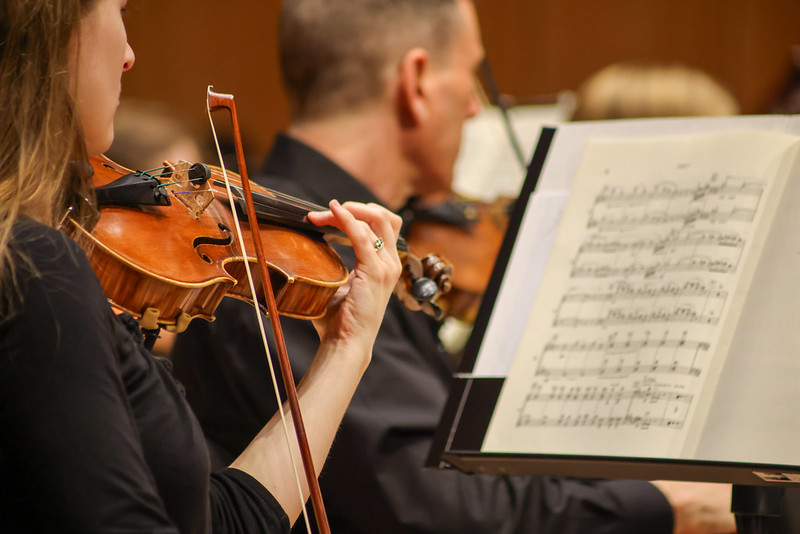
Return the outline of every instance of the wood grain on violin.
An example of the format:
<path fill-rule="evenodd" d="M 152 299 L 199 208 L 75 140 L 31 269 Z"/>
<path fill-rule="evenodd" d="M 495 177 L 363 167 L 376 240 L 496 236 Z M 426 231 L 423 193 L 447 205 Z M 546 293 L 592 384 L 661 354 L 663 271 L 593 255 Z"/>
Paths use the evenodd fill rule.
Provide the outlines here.
<path fill-rule="evenodd" d="M 159 308 L 158 324 L 177 325 L 180 317 L 213 319 L 213 314 L 223 297 L 230 296 L 252 301 L 243 263 L 256 261 L 250 244 L 244 252 L 240 247 L 230 209 L 216 197 L 226 197 L 226 191 L 210 184 L 211 198 L 200 213 L 196 213 L 183 202 L 171 202 L 167 205 L 102 206 L 100 220 L 91 233 L 83 231 L 91 244 L 89 259 L 110 301 L 116 306 L 139 318 L 147 308 Z M 269 240 L 270 277 L 281 314 L 308 319 L 323 315 L 328 302 L 348 277 L 348 270 L 336 252 L 319 236 L 272 224 L 263 224 L 262 239 Z M 171 199 L 184 195 L 206 196 L 201 188 L 192 186 L 187 176 L 189 164 L 183 163 L 169 167 L 169 175 L 150 179 L 159 182 L 158 190 L 165 184 L 182 184 L 183 190 L 168 193 Z M 92 159 L 95 187 L 103 186 L 133 172 L 103 157 Z M 245 243 L 252 243 L 246 222 L 242 230 Z M 262 281 L 255 271 L 258 289 Z"/>

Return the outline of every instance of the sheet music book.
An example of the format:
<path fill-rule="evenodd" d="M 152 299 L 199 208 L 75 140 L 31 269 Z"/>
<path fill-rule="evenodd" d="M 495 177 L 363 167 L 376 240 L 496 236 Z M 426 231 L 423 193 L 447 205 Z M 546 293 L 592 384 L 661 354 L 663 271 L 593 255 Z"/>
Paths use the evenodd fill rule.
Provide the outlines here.
<path fill-rule="evenodd" d="M 763 480 L 800 480 L 791 467 L 800 465 L 800 427 L 793 414 L 800 401 L 800 247 L 800 118 L 775 116 L 716 119 L 672 119 L 563 124 L 542 137 L 510 232 L 453 391 L 439 447 L 446 460 L 469 470 L 548 473 L 548 465 L 525 460 L 559 459 L 549 464 L 554 474 L 583 474 L 569 466 L 570 458 L 595 459 L 597 465 L 616 466 L 627 461 L 667 465 L 686 461 L 703 466 L 739 466 Z M 630 470 L 599 469 L 594 476 L 631 476 Z M 663 469 L 643 469 L 642 478 L 662 478 Z M 721 479 L 694 472 L 677 478 Z"/>

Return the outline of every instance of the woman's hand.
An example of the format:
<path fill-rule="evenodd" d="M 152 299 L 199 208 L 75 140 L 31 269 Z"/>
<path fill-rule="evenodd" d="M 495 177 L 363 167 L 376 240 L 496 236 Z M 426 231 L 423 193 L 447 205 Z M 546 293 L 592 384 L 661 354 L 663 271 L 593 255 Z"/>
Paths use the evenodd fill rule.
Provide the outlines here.
<path fill-rule="evenodd" d="M 343 298 L 335 299 L 325 317 L 314 322 L 323 343 L 343 343 L 366 349 L 369 354 L 381 323 L 387 303 L 400 275 L 402 267 L 396 248 L 396 244 L 402 222 L 401 218 L 379 205 L 347 202 L 342 206 L 334 199 L 330 204 L 330 211 L 309 213 L 309 219 L 315 224 L 333 226 L 345 232 L 349 238 L 356 256 L 356 262 L 348 282 L 344 287 L 346 291 Z"/>

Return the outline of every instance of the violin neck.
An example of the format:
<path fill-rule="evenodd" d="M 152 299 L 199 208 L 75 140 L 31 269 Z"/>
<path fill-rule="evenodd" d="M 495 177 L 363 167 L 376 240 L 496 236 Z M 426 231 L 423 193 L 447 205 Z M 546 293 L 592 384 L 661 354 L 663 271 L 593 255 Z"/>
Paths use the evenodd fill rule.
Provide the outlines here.
<path fill-rule="evenodd" d="M 252 191 L 255 212 L 260 221 L 286 226 L 296 229 L 305 230 L 317 234 L 325 234 L 329 229 L 317 226 L 309 221 L 307 216 L 310 211 L 323 211 L 325 208 L 316 205 L 305 201 L 270 191 L 269 194 L 256 191 Z M 240 215 L 246 217 L 243 191 L 241 186 L 231 184 L 230 187 L 237 204 Z M 215 185 L 225 188 L 225 182 L 217 181 Z M 338 230 L 331 228 L 334 232 Z"/>
<path fill-rule="evenodd" d="M 260 221 L 286 226 L 318 235 L 329 242 L 352 246 L 345 233 L 336 228 L 329 226 L 318 226 L 310 222 L 307 214 L 312 211 L 325 211 L 326 208 L 310 202 L 270 190 L 268 192 L 252 191 L 253 202 L 256 214 Z M 244 198 L 241 186 L 231 184 L 231 190 L 237 201 L 237 205 L 240 215 L 246 217 L 246 212 L 244 206 Z M 406 240 L 399 236 L 397 243 L 398 252 L 408 252 Z M 224 182 L 219 182 L 215 184 L 224 187 Z"/>

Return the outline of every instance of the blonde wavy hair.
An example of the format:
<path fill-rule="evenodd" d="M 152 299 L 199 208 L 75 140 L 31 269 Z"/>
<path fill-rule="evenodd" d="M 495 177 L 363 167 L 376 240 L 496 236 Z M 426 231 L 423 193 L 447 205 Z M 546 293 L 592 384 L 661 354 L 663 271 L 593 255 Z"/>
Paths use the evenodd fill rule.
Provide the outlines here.
<path fill-rule="evenodd" d="M 75 171 L 85 166 L 73 163 L 87 160 L 83 136 L 72 95 L 68 70 L 71 38 L 78 29 L 82 16 L 91 10 L 97 0 L 4 0 L 0 5 L 0 158 L 0 298 L 0 306 L 7 302 L 16 285 L 14 260 L 9 245 L 13 225 L 20 217 L 28 217 L 55 228 L 69 206 L 74 204 L 76 198 L 91 198 L 91 184 L 85 172 Z M 77 206 L 78 211 L 86 209 L 82 203 Z"/>
<path fill-rule="evenodd" d="M 597 120 L 656 117 L 701 116 L 726 116 L 739 114 L 739 105 L 731 93 L 710 75 L 699 69 L 679 64 L 666 64 L 639 62 L 623 62 L 609 65 L 592 75 L 582 84 L 577 93 L 577 103 L 572 120 Z"/>

